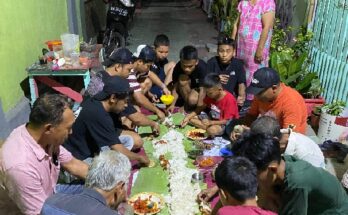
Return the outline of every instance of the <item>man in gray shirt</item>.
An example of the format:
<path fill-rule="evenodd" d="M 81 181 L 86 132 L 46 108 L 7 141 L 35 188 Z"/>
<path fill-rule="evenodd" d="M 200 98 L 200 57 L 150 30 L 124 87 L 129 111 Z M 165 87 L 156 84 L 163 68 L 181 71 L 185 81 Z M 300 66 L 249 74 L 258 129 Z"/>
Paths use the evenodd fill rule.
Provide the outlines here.
<path fill-rule="evenodd" d="M 48 198 L 45 202 L 41 212 L 42 215 L 65 215 L 69 214 L 82 215 L 93 215 L 97 214 L 110 215 L 119 215 L 114 209 L 117 208 L 120 203 L 126 201 L 126 184 L 129 179 L 131 166 L 127 157 L 119 152 L 110 150 L 102 152 L 98 156 L 94 158 L 89 170 L 86 180 L 85 187 L 82 193 L 73 195 L 69 194 L 58 193 Z"/>

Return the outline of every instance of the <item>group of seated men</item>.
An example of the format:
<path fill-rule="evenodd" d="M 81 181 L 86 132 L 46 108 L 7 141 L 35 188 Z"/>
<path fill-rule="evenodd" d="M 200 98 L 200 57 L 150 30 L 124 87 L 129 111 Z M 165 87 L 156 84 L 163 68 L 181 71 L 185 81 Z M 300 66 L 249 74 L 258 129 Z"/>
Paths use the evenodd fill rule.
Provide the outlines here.
<path fill-rule="evenodd" d="M 315 143 L 305 135 L 307 123 L 306 107 L 303 99 L 297 91 L 281 83 L 279 74 L 271 68 L 262 68 L 255 72 L 250 87 L 245 85 L 246 76 L 242 61 L 234 58 L 235 42 L 224 34 L 218 38 L 218 56 L 212 58 L 206 63 L 198 58 L 197 48 L 185 45 L 180 52 L 180 61 L 176 64 L 167 60 L 169 48 L 169 38 L 164 35 L 157 35 L 153 47 L 141 45 L 133 55 L 127 48 L 115 49 L 103 62 L 105 69 L 93 74 L 78 115 L 76 119 L 67 98 L 61 95 L 49 94 L 43 95 L 34 102 L 29 118 L 29 122 L 16 128 L 7 139 L 0 152 L 0 190 L 8 196 L 8 201 L 0 201 L 0 215 L 3 208 L 11 208 L 11 204 L 25 214 L 118 214 L 114 209 L 125 200 L 131 160 L 145 166 L 149 165 L 149 158 L 135 152 L 144 145 L 141 138 L 136 132 L 136 126 L 150 126 L 155 134 L 159 134 L 160 130 L 158 123 L 146 117 L 142 112 L 146 110 L 158 116 L 159 120 L 163 120 L 166 113 L 174 111 L 177 106 L 181 106 L 185 116 L 181 126 L 192 125 L 206 130 L 211 137 L 227 134 L 234 143 L 233 151 L 237 157 L 224 160 L 216 169 L 215 178 L 217 186 L 203 191 L 197 198 L 206 201 L 218 193 L 221 201 L 216 207 L 213 214 L 321 214 L 347 214 L 347 197 L 338 180 L 324 170 L 325 166 L 323 154 Z M 85 185 L 58 184 L 58 178 L 61 167 L 67 174 L 83 180 Z M 164 94 L 174 95 L 174 102 L 163 110 L 155 105 L 159 97 Z M 249 102 L 245 101 L 247 92 L 254 95 L 250 108 L 244 117 L 238 112 Z M 258 205 L 273 212 L 262 210 Z M 256 192 L 259 198 L 256 202 Z"/>

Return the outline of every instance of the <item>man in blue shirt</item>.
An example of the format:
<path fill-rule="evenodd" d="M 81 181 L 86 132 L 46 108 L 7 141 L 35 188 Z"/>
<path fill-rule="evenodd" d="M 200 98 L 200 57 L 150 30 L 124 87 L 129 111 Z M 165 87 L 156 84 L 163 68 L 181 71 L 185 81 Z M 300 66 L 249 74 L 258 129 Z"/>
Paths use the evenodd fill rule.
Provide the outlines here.
<path fill-rule="evenodd" d="M 98 156 L 94 158 L 89 170 L 86 180 L 85 187 L 82 193 L 73 195 L 60 193 L 54 195 L 48 198 L 45 202 L 41 212 L 42 215 L 65 215 L 69 214 L 82 215 L 93 215 L 97 214 L 110 215 L 119 215 L 114 209 L 117 208 L 120 203 L 126 201 L 126 183 L 129 179 L 131 166 L 127 157 L 119 152 L 110 150 L 102 152 Z"/>

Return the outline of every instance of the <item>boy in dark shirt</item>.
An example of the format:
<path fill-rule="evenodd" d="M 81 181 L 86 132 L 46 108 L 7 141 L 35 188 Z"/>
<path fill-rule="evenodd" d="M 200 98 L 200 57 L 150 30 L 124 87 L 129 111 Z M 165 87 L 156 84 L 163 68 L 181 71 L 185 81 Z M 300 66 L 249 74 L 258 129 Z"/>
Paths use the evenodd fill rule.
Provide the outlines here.
<path fill-rule="evenodd" d="M 290 215 L 294 214 L 299 215 L 348 214 L 348 198 L 346 193 L 337 178 L 322 168 L 315 167 L 305 161 L 299 160 L 291 156 L 281 157 L 279 141 L 273 137 L 256 134 L 246 134 L 233 146 L 232 151 L 238 156 L 244 156 L 254 163 L 257 169 L 260 195 L 260 200 L 272 205 L 273 210 L 278 210 L 280 215 Z"/>
<path fill-rule="evenodd" d="M 242 107 L 244 103 L 246 96 L 245 89 L 246 91 L 246 74 L 243 65 L 243 61 L 236 58 L 234 58 L 235 52 L 235 41 L 226 35 L 223 34 L 218 37 L 218 56 L 213 57 L 208 61 L 207 66 L 207 71 L 212 72 L 219 74 L 220 80 L 224 89 L 228 91 L 236 97 L 237 99 L 238 106 Z"/>
<path fill-rule="evenodd" d="M 169 38 L 164 34 L 161 34 L 157 35 L 154 41 L 154 46 L 156 54 L 156 59 L 150 70 L 155 74 L 156 74 L 161 81 L 167 86 L 172 80 L 172 75 L 175 64 L 175 62 L 171 61 L 170 63 L 167 58 L 169 53 L 169 49 L 170 43 Z M 158 98 L 163 94 L 163 90 L 158 86 L 154 84 L 150 90 L 150 92 Z"/>
<path fill-rule="evenodd" d="M 189 107 L 201 106 L 203 103 L 203 99 L 205 95 L 203 87 L 201 85 L 202 80 L 203 80 L 207 73 L 206 67 L 206 63 L 202 60 L 198 59 L 198 52 L 196 48 L 192 46 L 185 46 L 180 52 L 180 61 L 176 65 L 173 72 L 172 82 L 174 86 L 173 87 L 172 95 L 174 96 L 174 101 L 167 110 L 169 111 L 173 111 L 177 100 L 181 96 L 185 104 Z"/>
<path fill-rule="evenodd" d="M 258 207 L 256 197 L 257 189 L 258 185 L 257 178 L 257 170 L 254 164 L 246 158 L 242 157 L 234 157 L 225 159 L 221 162 L 215 171 L 215 178 L 217 185 L 219 189 L 219 196 L 223 207 L 218 210 L 217 215 L 228 215 L 232 214 L 245 215 L 276 215 L 273 212 L 264 210 Z"/>
<path fill-rule="evenodd" d="M 212 136 L 221 135 L 224 133 L 226 124 L 229 120 L 234 119 L 239 117 L 238 113 L 238 109 L 236 101 L 233 95 L 227 91 L 223 89 L 218 75 L 213 73 L 206 76 L 203 81 L 203 85 L 206 92 L 206 96 L 204 99 L 204 105 L 198 108 L 193 112 L 187 115 L 183 121 L 181 126 L 185 126 L 189 122 L 195 126 L 202 129 L 207 130 L 208 135 Z M 204 109 L 208 108 L 209 112 L 209 118 L 205 115 L 201 115 L 197 117 Z"/>

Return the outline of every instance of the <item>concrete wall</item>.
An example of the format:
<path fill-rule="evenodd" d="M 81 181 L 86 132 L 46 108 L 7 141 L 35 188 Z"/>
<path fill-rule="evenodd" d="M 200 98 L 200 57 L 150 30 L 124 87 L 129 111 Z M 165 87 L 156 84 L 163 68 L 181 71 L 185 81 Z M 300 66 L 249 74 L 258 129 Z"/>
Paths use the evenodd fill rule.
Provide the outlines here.
<path fill-rule="evenodd" d="M 59 38 L 60 34 L 68 31 L 67 5 L 65 0 L 7 0 L 0 0 L 0 6 L 1 10 L 0 17 L 0 102 L 1 106 L 0 111 L 0 139 L 4 137 L 8 132 L 7 130 L 27 119 L 28 110 L 28 106 L 24 105 L 27 101 L 23 99 L 24 93 L 20 85 L 22 81 L 24 90 L 28 91 L 28 85 L 25 85 L 27 76 L 25 68 L 37 60 L 39 55 L 41 55 L 41 49 L 47 46 L 43 43 L 47 40 Z M 11 124 L 13 122 L 17 123 Z"/>

